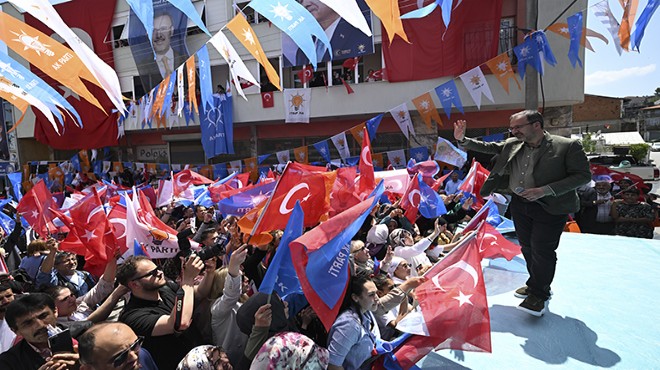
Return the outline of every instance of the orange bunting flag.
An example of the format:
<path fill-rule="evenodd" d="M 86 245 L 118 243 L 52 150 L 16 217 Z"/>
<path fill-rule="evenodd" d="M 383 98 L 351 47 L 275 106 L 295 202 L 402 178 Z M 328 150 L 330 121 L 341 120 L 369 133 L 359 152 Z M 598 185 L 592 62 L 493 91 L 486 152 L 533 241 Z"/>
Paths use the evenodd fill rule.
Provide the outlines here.
<path fill-rule="evenodd" d="M 372 153 L 372 163 L 375 169 L 376 168 L 383 168 L 383 159 L 384 161 L 383 153 Z"/>
<path fill-rule="evenodd" d="M 48 174 L 49 178 L 51 181 L 55 181 L 59 183 L 60 187 L 63 187 L 64 183 L 64 174 L 61 168 L 55 164 L 50 164 L 49 167 Z"/>
<path fill-rule="evenodd" d="M 250 157 L 252 158 L 247 158 L 243 160 L 244 162 L 244 171 L 247 172 L 253 173 L 253 174 L 258 172 L 258 168 L 257 159 L 256 157 Z"/>
<path fill-rule="evenodd" d="M 122 162 L 116 161 L 117 162 L 112 162 L 112 170 L 117 173 L 120 173 L 124 171 L 123 165 Z"/>
<path fill-rule="evenodd" d="M 152 175 L 156 175 L 157 173 L 157 168 L 155 163 L 147 163 L 145 164 L 146 170 L 146 172 Z"/>
<path fill-rule="evenodd" d="M 630 36 L 633 23 L 634 23 L 636 12 L 638 5 L 638 0 L 619 0 L 620 3 L 623 9 L 623 13 L 618 33 L 621 47 L 627 51 L 629 50 Z"/>
<path fill-rule="evenodd" d="M 196 79 L 195 62 L 195 58 L 193 54 L 186 62 L 186 66 L 188 87 L 188 94 L 189 108 L 191 112 L 198 112 L 198 108 L 196 96 Z"/>
<path fill-rule="evenodd" d="M 242 13 L 238 13 L 231 21 L 226 24 L 226 26 L 259 63 L 262 65 L 271 83 L 281 91 L 280 80 L 278 73 L 274 68 L 268 59 L 255 33 L 244 17 Z"/>
<path fill-rule="evenodd" d="M 100 86 L 99 82 L 94 78 L 75 52 L 43 33 L 11 16 L 6 13 L 0 12 L 0 40 L 4 41 L 8 47 L 45 73 L 69 89 L 73 93 L 78 95 L 105 112 L 105 111 L 96 98 L 87 88 L 81 80 L 81 78 Z"/>
<path fill-rule="evenodd" d="M 410 43 L 405 32 L 402 21 L 400 17 L 400 12 L 399 5 L 397 0 L 364 0 L 373 12 L 380 20 L 387 33 L 391 45 L 395 35 L 399 35 L 405 42 Z"/>
<path fill-rule="evenodd" d="M 86 173 L 87 173 L 91 170 L 90 161 L 88 155 L 87 150 L 81 150 L 78 154 L 81 168 L 81 172 Z"/>
<path fill-rule="evenodd" d="M 300 163 L 308 164 L 309 163 L 308 156 L 308 146 L 303 146 L 295 148 L 294 149 L 294 153 L 295 161 L 296 161 Z"/>
<path fill-rule="evenodd" d="M 10 133 L 15 130 L 22 121 L 29 106 L 29 103 L 25 100 L 9 92 L 0 89 L 0 98 L 3 99 L 13 105 L 21 112 L 21 116 L 7 133 Z"/>
<path fill-rule="evenodd" d="M 607 44 L 609 43 L 608 39 L 603 35 L 599 33 L 588 28 L 584 27 L 582 34 L 581 45 L 585 47 L 593 52 L 594 50 L 589 41 L 586 37 L 594 37 L 599 39 L 603 41 Z M 568 26 L 566 23 L 556 23 L 549 26 L 547 30 L 554 32 L 563 37 L 570 40 L 570 36 Z"/>
<path fill-rule="evenodd" d="M 365 125 L 366 124 L 362 123 L 349 129 L 350 132 L 355 140 L 361 145 L 362 145 L 363 139 L 363 134 L 364 136 L 363 130 L 365 127 Z"/>
<path fill-rule="evenodd" d="M 200 167 L 198 173 L 203 176 L 209 179 L 213 179 L 213 166 L 211 165 L 205 165 Z"/>
<path fill-rule="evenodd" d="M 508 54 L 505 52 L 486 62 L 486 64 L 490 69 L 491 71 L 496 77 L 507 93 L 509 95 L 509 79 L 513 79 L 516 83 L 520 91 L 521 87 L 520 84 L 512 68 Z"/>
<path fill-rule="evenodd" d="M 429 92 L 412 99 L 412 101 L 428 128 L 431 129 L 431 120 L 435 121 L 440 127 L 443 127 L 443 124 L 437 109 Z"/>
<path fill-rule="evenodd" d="M 159 85 L 156 96 L 151 108 L 150 117 L 155 119 L 160 117 L 165 98 L 171 75 L 169 75 L 163 79 Z"/>

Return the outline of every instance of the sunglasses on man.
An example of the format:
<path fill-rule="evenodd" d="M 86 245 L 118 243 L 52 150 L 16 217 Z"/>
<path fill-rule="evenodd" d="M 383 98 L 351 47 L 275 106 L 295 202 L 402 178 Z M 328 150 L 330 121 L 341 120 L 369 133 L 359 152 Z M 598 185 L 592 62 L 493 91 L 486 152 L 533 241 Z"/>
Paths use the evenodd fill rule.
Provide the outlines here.
<path fill-rule="evenodd" d="M 127 360 L 130 352 L 136 352 L 140 350 L 145 337 L 139 336 L 129 347 L 112 357 L 108 362 L 108 364 L 112 364 L 113 368 L 118 368 L 122 366 Z"/>

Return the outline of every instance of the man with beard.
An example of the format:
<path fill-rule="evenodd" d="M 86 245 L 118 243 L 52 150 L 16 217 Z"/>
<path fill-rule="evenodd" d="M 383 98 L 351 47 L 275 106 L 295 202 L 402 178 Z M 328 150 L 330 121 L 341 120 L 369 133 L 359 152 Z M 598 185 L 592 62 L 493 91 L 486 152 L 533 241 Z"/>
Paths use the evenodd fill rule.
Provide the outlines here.
<path fill-rule="evenodd" d="M 57 323 L 57 310 L 51 297 L 43 293 L 35 293 L 33 294 L 25 295 L 9 304 L 6 310 L 5 317 L 8 325 L 15 334 L 23 338 L 21 341 L 0 355 L 0 369 L 7 370 L 19 370 L 56 369 L 61 370 L 78 368 L 78 353 L 52 353 L 49 344 L 49 328 L 54 328 Z"/>
<path fill-rule="evenodd" d="M 174 369 L 180 360 L 193 348 L 197 345 L 201 335 L 195 326 L 191 326 L 195 299 L 208 297 L 212 282 L 212 274 L 206 274 L 198 286 L 194 286 L 194 280 L 204 267 L 204 262 L 193 253 L 184 263 L 181 278 L 181 286 L 171 281 L 166 281 L 162 271 L 149 259 L 143 256 L 131 256 L 118 268 L 116 276 L 120 284 L 128 287 L 132 293 L 131 298 L 120 315 L 119 320 L 130 326 L 137 335 L 145 337 L 144 347 L 152 353 L 159 369 L 163 370 Z M 212 272 L 215 268 L 215 259 L 209 259 L 206 267 Z M 181 299 L 180 311 L 177 311 L 176 299 Z"/>
<path fill-rule="evenodd" d="M 81 366 L 80 370 L 135 370 L 139 369 L 148 370 L 158 370 L 149 352 L 141 347 L 145 337 L 139 337 L 134 333 L 132 329 L 125 324 L 118 322 L 105 322 L 94 326 L 81 336 L 79 342 L 79 350 Z"/>
<path fill-rule="evenodd" d="M 7 285 L 2 284 L 0 287 L 0 353 L 2 353 L 9 349 L 12 345 L 16 337 L 15 333 L 10 329 L 6 322 L 5 317 L 6 310 L 9 304 L 14 301 L 14 294 L 11 288 Z"/>
<path fill-rule="evenodd" d="M 525 286 L 517 289 L 514 296 L 525 299 L 517 308 L 539 318 L 547 310 L 547 302 L 551 295 L 550 286 L 554 277 L 557 259 L 556 251 L 569 214 L 577 212 L 580 207 L 576 189 L 591 180 L 591 174 L 585 153 L 580 141 L 548 134 L 543 128 L 544 122 L 543 117 L 538 111 L 526 110 L 510 116 L 509 132 L 516 138 L 510 138 L 503 142 L 491 143 L 465 138 L 466 121 L 460 120 L 454 123 L 454 136 L 461 146 L 467 149 L 499 156 L 480 192 L 483 197 L 495 192 L 512 194 L 510 208 L 516 232 L 530 275 Z"/>

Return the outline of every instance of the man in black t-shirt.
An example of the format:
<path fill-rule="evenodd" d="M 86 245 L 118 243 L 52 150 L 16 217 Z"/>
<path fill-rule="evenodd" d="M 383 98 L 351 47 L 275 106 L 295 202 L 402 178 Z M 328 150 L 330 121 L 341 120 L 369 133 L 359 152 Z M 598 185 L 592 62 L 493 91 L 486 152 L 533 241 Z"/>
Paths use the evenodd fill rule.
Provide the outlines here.
<path fill-rule="evenodd" d="M 192 255 L 185 261 L 182 272 L 181 286 L 165 279 L 162 271 L 149 259 L 143 256 L 130 257 L 117 269 L 117 279 L 123 285 L 128 286 L 132 294 L 131 298 L 120 315 L 119 320 L 130 326 L 138 336 L 145 336 L 144 347 L 151 352 L 156 363 L 161 370 L 175 369 L 180 360 L 194 347 L 202 343 L 197 343 L 200 336 L 191 324 L 194 306 L 195 297 L 208 297 L 212 281 L 212 274 L 206 274 L 198 286 L 193 286 L 194 278 L 204 269 L 204 263 L 197 256 Z M 175 302 L 177 298 L 177 291 L 183 295 L 178 328 L 176 327 L 177 315 Z M 206 262 L 210 272 L 215 269 L 214 258 Z"/>

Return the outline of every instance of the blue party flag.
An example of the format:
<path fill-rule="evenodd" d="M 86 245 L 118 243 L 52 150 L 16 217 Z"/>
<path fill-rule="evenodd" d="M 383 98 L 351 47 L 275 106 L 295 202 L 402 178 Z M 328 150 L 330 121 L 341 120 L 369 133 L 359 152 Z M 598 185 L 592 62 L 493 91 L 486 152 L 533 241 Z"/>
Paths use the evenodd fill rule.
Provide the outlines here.
<path fill-rule="evenodd" d="M 422 180 L 421 174 L 419 174 L 419 184 L 420 200 L 418 208 L 419 212 L 426 218 L 431 219 L 436 218 L 447 213 L 447 211 L 443 200 L 441 196 Z"/>
<path fill-rule="evenodd" d="M 454 79 L 450 79 L 450 80 L 439 86 L 434 89 L 441 103 L 448 118 L 450 118 L 452 105 L 454 105 L 458 108 L 461 113 L 465 113 L 464 112 L 462 104 Z"/>
<path fill-rule="evenodd" d="M 262 155 L 259 155 L 257 159 L 258 164 L 262 164 L 271 154 L 266 154 Z"/>
<path fill-rule="evenodd" d="M 206 110 L 213 108 L 213 95 L 212 80 L 209 55 L 206 43 L 197 51 L 199 72 L 199 80 L 202 104 L 201 103 L 200 112 Z"/>
<path fill-rule="evenodd" d="M 198 27 L 210 37 L 212 36 L 208 29 L 206 27 L 191 1 L 192 0 L 169 0 L 167 1 L 173 5 L 182 12 Z M 150 2 L 148 1 L 141 1 L 144 2 Z"/>
<path fill-rule="evenodd" d="M 268 268 L 260 286 L 258 291 L 268 294 L 272 294 L 274 290 L 280 297 L 284 298 L 290 294 L 295 293 L 302 293 L 302 288 L 296 273 L 291 256 L 291 251 L 288 244 L 299 237 L 303 234 L 303 227 L 304 213 L 298 201 L 297 201 L 291 214 L 276 252 Z"/>
<path fill-rule="evenodd" d="M 154 16 L 153 1 L 133 0 L 126 0 L 131 9 L 143 25 L 150 43 L 153 44 L 153 30 L 154 26 L 153 22 Z"/>
<path fill-rule="evenodd" d="M 18 202 L 22 199 L 21 185 L 22 187 L 22 172 L 15 172 L 13 173 L 8 173 L 7 176 L 9 179 L 11 183 L 13 192 L 15 197 Z"/>
<path fill-rule="evenodd" d="M 233 215 L 241 217 L 271 196 L 276 184 L 275 180 L 270 182 L 257 185 L 242 192 L 221 200 L 218 204 L 218 208 L 221 213 L 226 216 Z"/>
<path fill-rule="evenodd" d="M 413 148 L 409 149 L 409 154 L 411 158 L 418 162 L 426 161 L 429 157 L 429 152 L 428 147 L 424 146 Z"/>
<path fill-rule="evenodd" d="M 630 38 L 631 50 L 635 50 L 636 49 L 639 53 L 639 47 L 649 21 L 660 4 L 660 0 L 649 0 L 646 6 L 637 20 L 635 24 L 635 29 Z"/>
<path fill-rule="evenodd" d="M 330 151 L 327 140 L 322 141 L 317 143 L 314 143 L 313 145 L 327 163 L 331 162 Z"/>
<path fill-rule="evenodd" d="M 379 115 L 374 117 L 366 121 L 366 125 L 369 135 L 370 139 L 372 143 L 376 138 L 376 133 L 384 115 L 385 114 L 381 114 Z"/>
<path fill-rule="evenodd" d="M 567 18 L 567 22 L 570 38 L 570 42 L 568 54 L 568 57 L 574 69 L 577 63 L 579 63 L 580 67 L 583 67 L 583 63 L 579 58 L 579 54 L 583 28 L 583 16 L 582 12 L 579 12 Z"/>
<path fill-rule="evenodd" d="M 539 53 L 538 43 L 529 37 L 521 43 L 513 48 L 515 54 L 518 60 L 518 69 L 520 76 L 524 79 L 527 64 L 531 65 L 537 72 L 543 75 L 543 68 Z"/>

